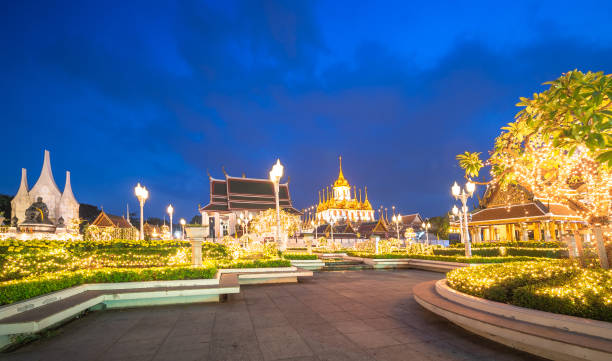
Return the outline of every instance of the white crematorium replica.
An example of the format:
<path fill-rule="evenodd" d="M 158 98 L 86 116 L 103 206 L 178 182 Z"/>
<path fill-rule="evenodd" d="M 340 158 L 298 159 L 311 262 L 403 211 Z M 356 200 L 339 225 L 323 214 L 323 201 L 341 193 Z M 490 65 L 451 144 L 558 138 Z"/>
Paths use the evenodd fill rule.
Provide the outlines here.
<path fill-rule="evenodd" d="M 66 171 L 66 181 L 63 193 L 58 188 L 54 179 L 51 167 L 49 151 L 45 150 L 43 166 L 39 178 L 30 191 L 28 185 L 26 168 L 22 168 L 22 175 L 19 190 L 11 202 L 11 222 L 10 233 L 19 234 L 20 238 L 56 238 L 51 235 L 65 235 L 70 230 L 69 226 L 73 219 L 79 219 L 79 205 L 72 191 L 70 180 L 70 172 Z"/>

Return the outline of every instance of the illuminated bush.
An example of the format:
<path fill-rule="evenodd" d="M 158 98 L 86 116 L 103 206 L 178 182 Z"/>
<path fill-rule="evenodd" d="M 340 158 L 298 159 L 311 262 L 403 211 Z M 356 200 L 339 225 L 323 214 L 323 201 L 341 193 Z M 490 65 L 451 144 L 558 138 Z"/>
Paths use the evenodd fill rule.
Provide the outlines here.
<path fill-rule="evenodd" d="M 582 268 L 575 262 L 568 260 L 549 260 L 542 261 L 468 267 L 452 271 L 447 274 L 447 282 L 449 286 L 459 291 L 475 296 L 497 301 L 540 310 L 607 321 L 612 321 L 612 271 L 595 268 Z"/>

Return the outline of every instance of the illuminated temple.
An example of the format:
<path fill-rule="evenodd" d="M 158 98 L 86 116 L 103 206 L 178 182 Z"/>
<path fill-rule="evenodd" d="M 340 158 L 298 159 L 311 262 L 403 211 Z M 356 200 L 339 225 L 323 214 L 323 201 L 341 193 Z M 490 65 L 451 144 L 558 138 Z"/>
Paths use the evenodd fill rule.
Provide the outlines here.
<path fill-rule="evenodd" d="M 375 220 L 375 213 L 368 199 L 367 190 L 366 186 L 364 193 L 365 199 L 362 200 L 362 192 L 359 188 L 359 198 L 357 198 L 357 190 L 355 185 L 351 194 L 351 187 L 348 181 L 344 178 L 342 167 L 342 157 L 339 157 L 339 174 L 337 180 L 334 182 L 331 193 L 329 187 L 319 192 L 319 201 L 316 207 L 316 216 L 319 221 L 328 221 L 333 217 L 337 220 L 346 220 L 354 222 L 359 221 L 371 221 Z"/>

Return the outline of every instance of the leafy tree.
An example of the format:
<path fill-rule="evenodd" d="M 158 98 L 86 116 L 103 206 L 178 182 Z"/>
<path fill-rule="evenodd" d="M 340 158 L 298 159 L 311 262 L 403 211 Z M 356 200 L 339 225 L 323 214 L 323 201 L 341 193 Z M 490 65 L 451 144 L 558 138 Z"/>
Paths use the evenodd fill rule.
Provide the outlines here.
<path fill-rule="evenodd" d="M 504 186 L 510 183 L 520 183 L 540 199 L 573 205 L 592 225 L 599 249 L 604 247 L 601 226 L 609 223 L 608 217 L 611 211 L 612 157 L 612 76 L 603 72 L 585 73 L 576 70 L 563 74 L 560 78 L 544 84 L 550 85 L 549 89 L 530 98 L 521 98 L 517 106 L 524 107 L 516 114 L 515 121 L 502 128 L 488 159 L 482 162 L 479 153 L 466 152 L 456 156 L 468 179 L 478 177 L 483 167 L 489 167 L 491 177 L 490 181 L 476 182 L 481 184 L 496 183 Z M 605 253 L 600 252 L 601 264 L 606 266 Z"/>
<path fill-rule="evenodd" d="M 0 216 L 4 216 L 6 220 L 10 221 L 11 215 L 11 201 L 13 197 L 8 195 L 0 194 Z"/>
<path fill-rule="evenodd" d="M 80 204 L 79 207 L 79 218 L 90 223 L 94 221 L 101 211 L 98 207 L 93 205 L 87 204 Z"/>
<path fill-rule="evenodd" d="M 189 223 L 192 224 L 201 224 L 202 222 L 202 216 L 200 215 L 196 215 L 192 217 Z"/>
<path fill-rule="evenodd" d="M 465 171 L 467 178 L 478 177 L 482 167 L 490 167 L 491 180 L 477 183 L 520 183 L 539 198 L 574 204 L 591 223 L 606 223 L 611 204 L 609 193 L 612 182 L 612 100 L 612 76 L 601 73 L 570 71 L 555 81 L 544 83 L 550 85 L 549 89 L 539 94 L 534 94 L 532 99 L 522 98 L 517 105 L 525 108 L 516 115 L 515 121 L 502 128 L 502 133 L 496 138 L 494 148 L 487 160 L 483 162 L 479 153 L 466 152 L 457 156 L 460 165 Z"/>
<path fill-rule="evenodd" d="M 449 231 L 450 227 L 450 223 L 448 215 L 433 217 L 428 220 L 432 224 L 431 232 L 435 233 L 439 239 L 448 239 Z"/>

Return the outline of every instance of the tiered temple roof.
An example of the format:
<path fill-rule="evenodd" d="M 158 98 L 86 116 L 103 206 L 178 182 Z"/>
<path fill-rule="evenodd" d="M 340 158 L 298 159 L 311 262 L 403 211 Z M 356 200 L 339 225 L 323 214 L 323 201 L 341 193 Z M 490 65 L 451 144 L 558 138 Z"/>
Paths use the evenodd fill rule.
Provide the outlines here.
<path fill-rule="evenodd" d="M 261 211 L 276 207 L 274 187 L 273 183 L 269 180 L 252 178 L 226 176 L 225 180 L 210 178 L 210 200 L 209 204 L 199 209 L 202 212 L 216 212 L 251 211 Z M 279 204 L 282 209 L 292 213 L 301 214 L 301 212 L 293 208 L 289 190 L 289 183 L 284 183 L 279 185 Z"/>
<path fill-rule="evenodd" d="M 106 227 L 127 228 L 132 228 L 133 226 L 123 217 L 109 214 L 102 211 L 91 224 L 100 227 Z"/>
<path fill-rule="evenodd" d="M 544 202 L 535 198 L 533 194 L 520 185 L 510 184 L 504 188 L 500 186 L 491 186 L 486 192 L 482 200 L 481 209 L 472 213 L 471 218 L 470 225 L 502 223 L 511 223 L 520 222 L 526 220 L 562 220 L 579 222 L 583 220 L 577 213 L 567 205 L 555 203 Z"/>

